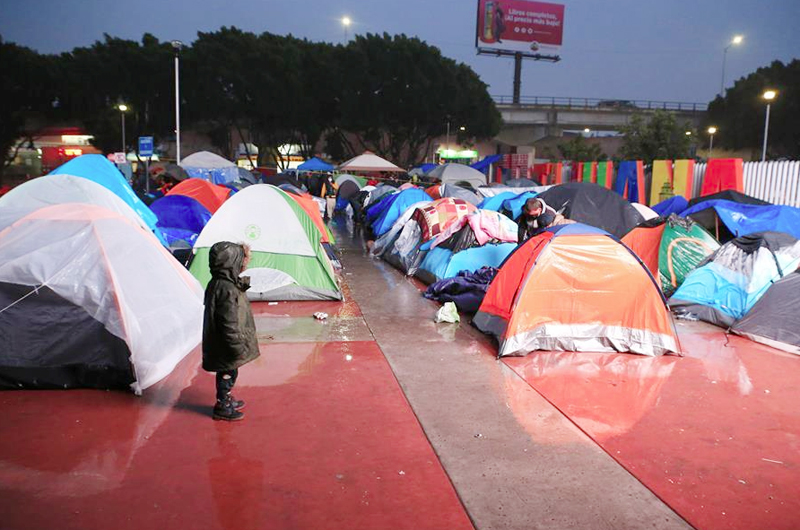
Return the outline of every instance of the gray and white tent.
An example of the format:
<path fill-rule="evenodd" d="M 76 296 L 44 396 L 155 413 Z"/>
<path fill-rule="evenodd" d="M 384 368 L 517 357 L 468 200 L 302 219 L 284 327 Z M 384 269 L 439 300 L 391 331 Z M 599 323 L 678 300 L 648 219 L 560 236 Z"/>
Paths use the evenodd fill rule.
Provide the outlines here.
<path fill-rule="evenodd" d="M 202 333 L 203 291 L 199 284 L 150 233 L 128 218 L 104 207 L 90 204 L 67 203 L 43 207 L 24 216 L 0 233 L 0 308 L 0 383 L 0 388 L 64 388 L 83 387 L 106 388 L 129 386 L 137 394 L 167 376 L 180 361 L 200 343 Z"/>
<path fill-rule="evenodd" d="M 452 184 L 447 183 L 440 186 L 439 192 L 442 197 L 449 197 L 461 199 L 476 206 L 483 200 L 476 193 L 466 188 Z"/>
<path fill-rule="evenodd" d="M 486 175 L 471 167 L 463 164 L 453 163 L 448 163 L 439 166 L 433 169 L 427 174 L 428 178 L 439 180 L 443 184 L 453 184 L 466 183 L 475 188 L 487 185 L 487 180 Z"/>
<path fill-rule="evenodd" d="M 774 283 L 746 314 L 732 325 L 731 331 L 755 341 L 795 354 L 800 354 L 800 313 L 797 309 L 798 300 L 800 300 L 800 272 L 793 272 Z"/>

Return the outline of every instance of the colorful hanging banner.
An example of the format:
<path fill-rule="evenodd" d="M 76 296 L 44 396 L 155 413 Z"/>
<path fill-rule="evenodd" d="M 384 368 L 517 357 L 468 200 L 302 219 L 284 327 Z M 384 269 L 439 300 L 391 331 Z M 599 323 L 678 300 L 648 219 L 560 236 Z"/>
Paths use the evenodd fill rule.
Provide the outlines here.
<path fill-rule="evenodd" d="M 673 168 L 673 178 L 672 182 L 674 195 L 680 195 L 688 200 L 692 199 L 693 179 L 695 164 L 695 160 L 675 160 Z"/>
<path fill-rule="evenodd" d="M 596 183 L 597 175 L 597 162 L 583 162 L 582 165 L 582 181 L 589 183 Z"/>
<path fill-rule="evenodd" d="M 598 162 L 596 172 L 596 183 L 601 186 L 605 187 L 608 189 L 612 189 L 613 185 L 613 162 L 609 161 L 605 161 L 603 162 Z"/>
<path fill-rule="evenodd" d="M 707 164 L 701 191 L 701 196 L 708 195 L 722 191 L 732 189 L 744 193 L 743 180 L 743 159 L 712 159 Z"/>
<path fill-rule="evenodd" d="M 653 205 L 658 204 L 661 200 L 660 196 L 664 187 L 664 183 L 668 183 L 671 190 L 673 180 L 672 169 L 672 160 L 653 160 L 652 175 L 649 205 Z"/>
<path fill-rule="evenodd" d="M 642 161 L 625 161 L 620 163 L 615 182 L 614 190 L 625 198 L 632 202 L 638 202 L 643 204 L 645 199 L 644 168 Z"/>

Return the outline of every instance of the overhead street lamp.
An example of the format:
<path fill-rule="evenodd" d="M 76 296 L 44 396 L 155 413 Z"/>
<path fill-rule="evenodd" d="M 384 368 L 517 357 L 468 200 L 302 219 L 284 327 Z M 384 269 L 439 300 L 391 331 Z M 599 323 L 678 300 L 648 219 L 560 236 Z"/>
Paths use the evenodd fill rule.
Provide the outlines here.
<path fill-rule="evenodd" d="M 171 44 L 174 50 L 175 88 L 175 98 L 176 146 L 176 164 L 180 164 L 181 158 L 180 148 L 181 144 L 180 137 L 180 98 L 179 75 L 179 55 L 184 43 L 178 40 L 173 40 Z"/>
<path fill-rule="evenodd" d="M 713 148 L 713 139 L 714 135 L 717 131 L 717 127 L 713 126 L 709 126 L 711 127 L 708 127 L 707 131 L 709 135 L 709 149 L 707 158 L 711 159 L 711 155 Z"/>
<path fill-rule="evenodd" d="M 125 124 L 125 113 L 128 109 L 128 106 L 124 104 L 119 104 L 117 107 L 121 114 L 121 120 L 122 142 L 122 152 L 124 153 L 128 152 L 126 151 Z"/>
<path fill-rule="evenodd" d="M 348 41 L 348 29 L 351 24 L 351 20 L 348 16 L 344 16 L 341 20 L 342 24 L 344 28 L 344 37 L 345 45 Z"/>
<path fill-rule="evenodd" d="M 728 49 L 733 46 L 737 46 L 743 42 L 743 35 L 735 35 L 729 44 L 724 48 L 723 57 L 722 72 L 721 83 L 720 96 L 724 97 L 725 70 L 726 64 L 726 60 Z"/>
<path fill-rule="evenodd" d="M 769 120 L 770 112 L 770 105 L 772 101 L 776 96 L 777 92 L 773 90 L 766 90 L 761 96 L 767 101 L 765 123 L 764 136 L 761 161 L 764 162 L 765 160 L 767 147 L 768 135 Z"/>

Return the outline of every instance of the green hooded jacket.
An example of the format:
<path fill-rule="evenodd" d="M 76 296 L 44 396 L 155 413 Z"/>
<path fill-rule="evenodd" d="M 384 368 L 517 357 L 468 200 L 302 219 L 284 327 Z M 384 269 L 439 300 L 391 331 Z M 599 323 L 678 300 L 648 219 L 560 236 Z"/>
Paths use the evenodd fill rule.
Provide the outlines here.
<path fill-rule="evenodd" d="M 227 371 L 235 369 L 259 357 L 259 350 L 255 324 L 250 305 L 245 293 L 249 286 L 249 278 L 239 278 L 244 258 L 244 250 L 241 245 L 228 242 L 219 242 L 210 247 L 209 262 L 212 278 L 205 291 L 205 304 L 203 334 L 203 369 L 212 372 Z"/>

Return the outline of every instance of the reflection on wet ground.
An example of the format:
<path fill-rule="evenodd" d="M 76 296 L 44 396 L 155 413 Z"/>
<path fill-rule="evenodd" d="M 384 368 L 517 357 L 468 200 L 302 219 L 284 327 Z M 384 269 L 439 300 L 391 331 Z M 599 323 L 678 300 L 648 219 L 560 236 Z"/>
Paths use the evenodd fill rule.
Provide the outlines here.
<path fill-rule="evenodd" d="M 247 402 L 245 421 L 232 424 L 210 420 L 214 376 L 199 369 L 200 351 L 191 353 L 168 378 L 138 397 L 123 391 L 24 391 L 0 393 L 6 422 L 0 431 L 0 526 L 4 529 L 184 528 L 235 529 L 272 528 L 471 528 L 470 521 L 387 364 L 353 302 L 346 302 L 335 312 L 327 302 L 253 305 L 259 326 L 261 357 L 242 369 L 234 394 Z M 314 321 L 310 314 L 322 310 L 332 315 L 327 322 Z M 324 336 L 312 331 L 328 330 Z"/>
<path fill-rule="evenodd" d="M 521 358 L 508 358 L 503 361 L 675 510 L 697 528 L 796 528 L 800 519 L 800 418 L 800 358 L 733 336 L 727 337 L 722 330 L 704 323 L 681 323 L 678 328 L 686 357 L 647 358 L 635 355 L 540 352 Z"/>

